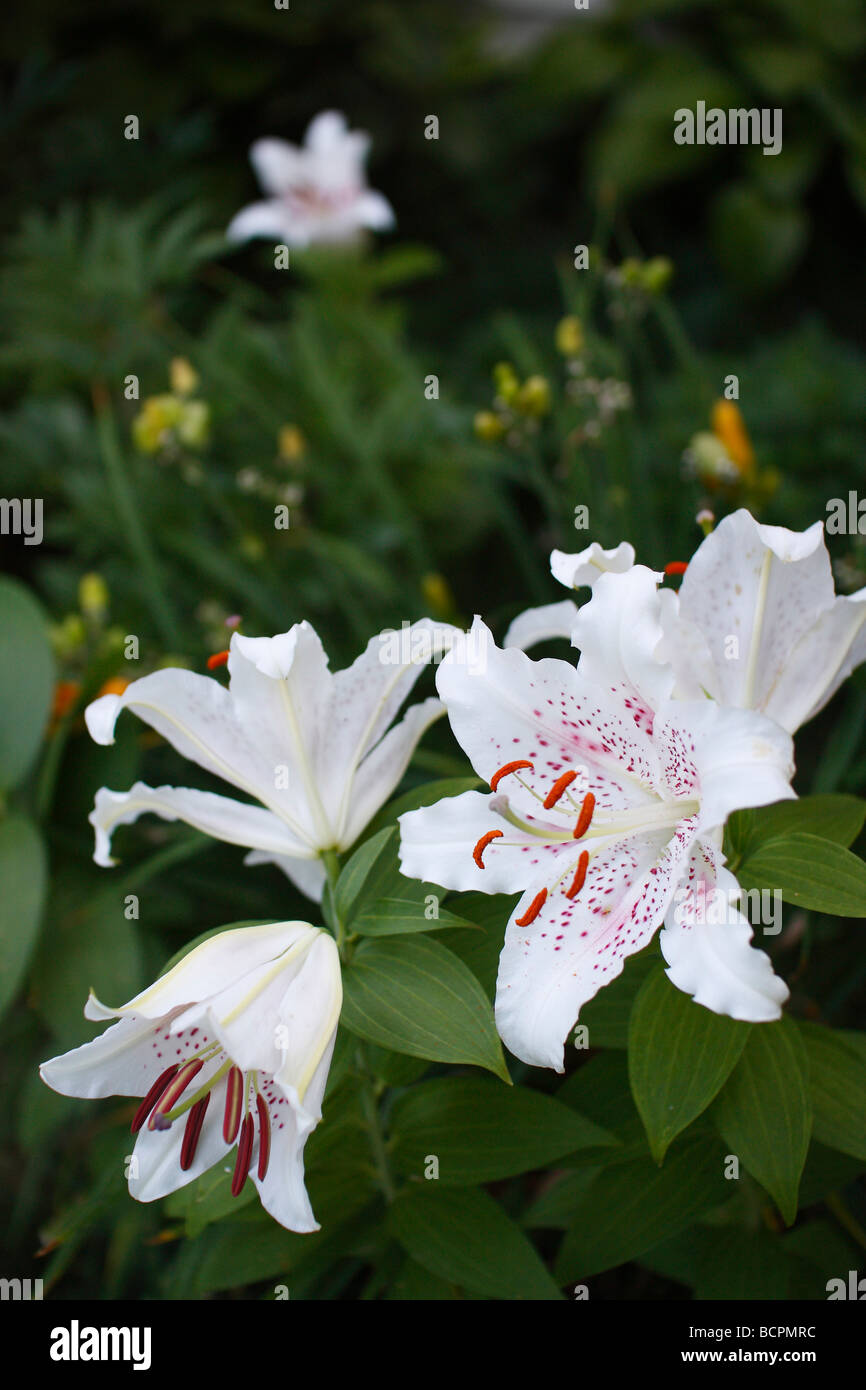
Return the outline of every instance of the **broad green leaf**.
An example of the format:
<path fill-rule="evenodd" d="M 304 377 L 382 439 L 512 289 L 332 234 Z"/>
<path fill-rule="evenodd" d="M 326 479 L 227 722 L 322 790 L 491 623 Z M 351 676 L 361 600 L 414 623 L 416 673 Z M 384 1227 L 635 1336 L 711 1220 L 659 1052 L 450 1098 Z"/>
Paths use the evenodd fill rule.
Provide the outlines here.
<path fill-rule="evenodd" d="M 20 987 L 37 940 L 46 891 L 46 859 L 41 837 L 35 825 L 23 816 L 13 815 L 0 822 L 0 959 L 0 1013 L 5 1011 Z"/>
<path fill-rule="evenodd" d="M 37 753 L 52 705 L 54 676 L 54 660 L 48 636 L 46 620 L 41 608 L 24 585 L 12 578 L 0 577 L 0 723 L 0 790 L 9 789 L 22 781 Z"/>
<path fill-rule="evenodd" d="M 479 979 L 489 998 L 493 999 L 506 926 L 512 911 L 519 898 L 477 893 L 467 893 L 454 898 L 454 906 L 459 908 L 462 917 L 476 924 L 479 930 L 474 932 L 446 929 L 441 938 L 442 943 L 455 953 Z"/>
<path fill-rule="evenodd" d="M 761 1229 L 751 1231 L 739 1227 L 712 1231 L 712 1242 L 699 1261 L 694 1296 L 699 1300 L 779 1300 L 788 1297 L 789 1283 L 793 1272 L 791 1262 L 780 1239 Z"/>
<path fill-rule="evenodd" d="M 800 1185 L 800 1206 L 804 1209 L 836 1192 L 840 1192 L 866 1171 L 866 1162 L 825 1146 L 813 1140 L 810 1146 Z"/>
<path fill-rule="evenodd" d="M 579 1203 L 557 1259 L 555 1276 L 563 1282 L 581 1279 L 636 1258 L 692 1223 L 697 1217 L 732 1198 L 731 1184 L 724 1179 L 724 1157 L 721 1145 L 703 1140 L 691 1141 L 671 1152 L 660 1169 L 649 1157 L 606 1168 L 588 1189 Z"/>
<path fill-rule="evenodd" d="M 367 939 L 361 943 L 343 973 L 344 998 L 342 1016 L 344 1026 L 359 1036 L 391 1050 L 436 1061 L 474 1064 L 488 1069 L 506 1081 L 510 1080 L 495 1027 L 491 1005 L 476 977 L 451 951 L 426 936 L 415 935 L 402 938 Z"/>
<path fill-rule="evenodd" d="M 418 902 L 409 897 L 401 898 L 388 897 L 378 899 L 367 907 L 351 924 L 352 931 L 364 936 L 388 936 L 449 929 L 469 929 L 479 931 L 477 925 L 443 908 L 437 908 L 435 917 L 427 917 L 428 906 L 424 901 Z"/>
<path fill-rule="evenodd" d="M 497 1299 L 559 1300 L 561 1294 L 537 1253 L 522 1231 L 487 1193 L 473 1189 L 438 1189 L 433 1181 L 423 1189 L 408 1189 L 398 1196 L 389 1213 L 389 1229 L 411 1257 L 440 1278 Z"/>
<path fill-rule="evenodd" d="M 866 1160 L 866 1063 L 839 1033 L 826 1027 L 802 1022 L 798 1025 L 805 1045 L 809 1063 L 811 1096 L 814 1114 L 813 1135 L 816 1141 L 859 1159 Z"/>
<path fill-rule="evenodd" d="M 395 827 L 389 826 L 367 840 L 352 855 L 344 867 L 337 882 L 334 897 L 336 912 L 346 926 L 358 910 L 363 897 L 369 897 L 377 891 L 379 880 L 390 872 L 393 859 L 393 848 L 391 844 L 396 835 Z"/>
<path fill-rule="evenodd" d="M 660 1163 L 673 1139 L 702 1113 L 719 1092 L 739 1059 L 750 1033 L 750 1025 L 718 1015 L 699 1005 L 671 984 L 660 965 L 645 981 L 638 994 L 632 1011 L 629 1032 L 629 1075 L 634 1100 L 645 1126 L 653 1158 Z"/>
<path fill-rule="evenodd" d="M 860 833 L 866 816 L 866 800 L 846 794 L 825 793 L 781 802 L 764 807 L 738 810 L 729 817 L 725 833 L 735 854 L 745 860 L 768 841 L 795 833 L 805 833 L 849 847 Z"/>
<path fill-rule="evenodd" d="M 614 1137 L 549 1096 L 521 1087 L 508 1088 L 477 1078 L 447 1076 L 418 1085 L 395 1101 L 391 1116 L 393 1161 L 400 1172 L 423 1179 L 430 1156 L 438 1161 L 438 1181 L 443 1185 L 475 1185 L 543 1167 L 572 1152 L 616 1144 Z"/>
<path fill-rule="evenodd" d="M 737 877 L 744 889 L 778 889 L 784 901 L 797 906 L 839 916 L 866 917 L 866 864 L 844 847 L 808 834 L 794 833 L 767 841 L 738 868 Z"/>
<path fill-rule="evenodd" d="M 651 947 L 626 959 L 622 974 L 598 993 L 581 1011 L 579 1024 L 588 1028 L 588 1045 L 592 1048 L 627 1048 L 630 1016 L 635 999 L 648 974 L 658 962 L 658 951 L 654 942 Z"/>
<path fill-rule="evenodd" d="M 597 1178 L 602 1171 L 600 1167 L 587 1166 L 559 1173 L 549 1185 L 545 1185 L 540 1193 L 520 1219 L 526 1228 L 548 1228 L 565 1229 L 571 1226 L 576 1212 L 588 1188 Z"/>
<path fill-rule="evenodd" d="M 713 1106 L 712 1116 L 729 1149 L 775 1200 L 788 1226 L 796 1218 L 799 1185 L 809 1145 L 812 1123 L 812 1111 L 808 1087 L 808 1058 L 797 1028 L 787 1019 L 754 1026 L 740 1060 Z"/>

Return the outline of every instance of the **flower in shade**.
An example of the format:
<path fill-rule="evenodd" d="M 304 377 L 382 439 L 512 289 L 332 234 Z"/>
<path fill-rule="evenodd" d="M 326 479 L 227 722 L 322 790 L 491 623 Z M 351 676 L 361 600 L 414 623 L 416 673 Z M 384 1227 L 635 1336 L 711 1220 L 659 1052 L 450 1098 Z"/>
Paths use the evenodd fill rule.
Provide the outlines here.
<path fill-rule="evenodd" d="M 149 812 L 171 821 L 181 820 L 215 838 L 250 849 L 246 864 L 275 863 L 311 898 L 320 898 L 324 883 L 323 851 L 348 849 L 400 781 L 420 737 L 443 710 L 435 697 L 411 706 L 401 720 L 390 727 L 425 663 L 449 646 L 458 629 L 424 620 L 405 629 L 402 645 L 376 635 L 350 668 L 334 673 L 315 630 L 306 621 L 273 638 L 250 638 L 234 632 L 227 653 L 229 688 L 212 677 L 177 668 L 160 670 L 131 683 L 122 694 L 106 694 L 86 709 L 87 726 L 96 743 L 112 744 L 117 717 L 129 708 L 184 755 L 252 799 L 248 802 L 200 790 L 138 783 L 124 793 L 101 788 L 90 817 L 96 833 L 95 861 L 108 866 L 113 830 Z"/>
<path fill-rule="evenodd" d="M 52 1090 L 84 1099 L 117 1095 L 143 1097 L 131 1124 L 137 1140 L 127 1169 L 131 1196 L 146 1202 L 165 1196 L 232 1155 L 232 1193 L 239 1196 L 249 1175 L 257 1188 L 264 1208 L 282 1225 L 298 1233 L 318 1229 L 304 1184 L 303 1150 L 307 1138 L 319 1121 L 342 1000 L 339 958 L 334 938 L 304 922 L 287 922 L 225 931 L 201 943 L 146 989 L 118 1009 L 107 1008 L 91 993 L 84 1011 L 90 1020 L 115 1020 L 98 1038 L 42 1064 L 39 1073 Z"/>
<path fill-rule="evenodd" d="M 259 139 L 252 145 L 249 156 L 267 198 L 242 209 L 227 228 L 228 240 L 243 241 L 262 236 L 279 243 L 300 248 L 319 243 L 344 243 L 354 241 L 364 229 L 387 230 L 395 224 L 393 210 L 383 195 L 367 187 L 364 166 L 370 142 L 365 132 L 349 131 L 343 114 L 328 110 L 317 115 L 308 127 L 301 148 L 276 138 Z"/>
<path fill-rule="evenodd" d="M 508 923 L 497 983 L 496 1016 L 500 1034 L 512 1052 L 526 1062 L 562 1070 L 564 1041 L 586 1002 L 621 973 L 625 958 L 643 948 L 664 923 L 660 943 L 672 982 L 713 1011 L 757 1022 L 777 1018 L 788 992 L 765 954 L 751 946 L 752 927 L 733 909 L 721 924 L 699 908 L 707 893 L 737 896 L 737 886 L 725 869 L 721 849 L 722 829 L 731 811 L 793 797 L 791 739 L 773 721 L 750 711 L 725 709 L 707 700 L 648 704 L 625 679 L 589 680 L 565 661 L 533 661 L 516 648 L 500 650 L 477 618 L 471 636 L 482 655 L 473 668 L 456 644 L 439 669 L 436 681 L 456 737 L 491 793 L 470 792 L 400 816 L 402 873 L 455 890 L 521 894 Z"/>

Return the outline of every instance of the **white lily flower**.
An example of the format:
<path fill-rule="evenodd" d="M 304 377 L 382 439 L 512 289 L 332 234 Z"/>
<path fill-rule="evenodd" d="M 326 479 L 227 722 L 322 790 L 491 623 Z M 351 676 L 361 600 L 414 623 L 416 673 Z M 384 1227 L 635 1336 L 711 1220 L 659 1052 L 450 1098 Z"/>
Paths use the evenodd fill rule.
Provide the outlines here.
<path fill-rule="evenodd" d="M 181 669 L 162 669 L 131 683 L 122 695 L 106 694 L 89 705 L 84 715 L 91 735 L 100 744 L 112 744 L 117 716 L 127 707 L 168 740 L 177 751 L 261 804 L 255 805 L 205 791 L 137 783 L 127 793 L 100 789 L 90 819 L 96 831 L 95 862 L 110 866 L 110 849 L 113 830 L 149 811 L 169 821 L 180 820 L 218 839 L 250 849 L 246 864 L 276 863 L 309 898 L 320 899 L 325 878 L 321 852 L 348 849 L 400 781 L 420 737 L 444 709 L 435 697 L 416 704 L 388 729 L 425 663 L 448 647 L 459 630 L 423 620 L 404 630 L 401 643 L 378 634 L 349 668 L 332 674 L 319 637 L 306 621 L 271 639 L 232 635 L 228 658 L 229 688 L 213 678 Z"/>
<path fill-rule="evenodd" d="M 304 1184 L 303 1149 L 319 1119 L 343 999 L 337 943 L 327 933 L 300 921 L 228 930 L 201 943 L 163 976 L 119 1009 L 107 1008 L 91 993 L 84 1014 L 94 1020 L 118 1019 L 96 1039 L 42 1064 L 40 1076 L 54 1090 L 73 1097 L 143 1096 L 131 1126 L 137 1140 L 128 1162 L 129 1191 L 138 1201 L 151 1202 L 190 1182 L 236 1150 L 231 1191 L 239 1195 L 249 1174 L 265 1208 L 282 1226 L 300 1233 L 318 1229 Z"/>
<path fill-rule="evenodd" d="M 556 550 L 552 551 L 550 567 L 553 575 L 568 588 L 593 587 L 602 576 L 608 573 L 622 573 L 631 569 L 635 560 L 635 550 L 627 541 L 607 551 L 595 541 L 582 552 L 571 554 Z M 578 607 L 571 599 L 528 609 L 513 620 L 506 633 L 504 643 L 505 647 L 517 647 L 523 650 L 551 638 L 570 637 L 577 619 Z"/>
<path fill-rule="evenodd" d="M 728 894 L 720 850 L 722 827 L 732 810 L 792 798 L 792 740 L 772 721 L 754 712 L 726 709 L 710 702 L 664 702 L 655 711 L 628 685 L 594 684 L 563 660 L 532 661 L 518 649 L 499 650 L 478 618 L 470 636 L 483 658 L 470 666 L 457 643 L 438 670 L 437 683 L 455 735 L 493 795 L 471 792 L 401 816 L 401 872 L 456 890 L 522 894 L 508 924 L 497 984 L 496 1015 L 499 1032 L 512 1052 L 527 1063 L 563 1070 L 563 1044 L 584 1003 L 620 974 L 625 958 L 645 947 L 676 902 L 677 912 L 661 939 L 673 983 L 714 1011 L 757 1022 L 777 1018 L 788 992 L 765 954 L 750 946 L 751 927 L 738 913 L 723 930 L 698 910 L 696 888 Z"/>
<path fill-rule="evenodd" d="M 678 595 L 657 587 L 661 576 L 639 565 L 625 574 L 602 576 L 575 623 L 571 639 L 581 650 L 579 668 L 591 677 L 598 671 L 626 673 L 649 700 L 663 688 L 677 699 L 709 697 L 723 705 L 763 712 L 792 734 L 823 707 L 854 668 L 866 659 L 866 587 L 851 596 L 837 596 L 820 520 L 803 533 L 759 524 L 744 508 L 724 518 L 700 545 L 686 569 Z"/>
<path fill-rule="evenodd" d="M 394 212 L 383 195 L 367 187 L 363 165 L 371 142 L 365 132 L 349 131 L 344 116 L 335 110 L 320 113 L 309 125 L 301 148 L 276 138 L 260 139 L 251 146 L 250 157 L 267 199 L 245 207 L 233 219 L 226 232 L 228 240 L 241 241 L 264 236 L 291 247 L 305 247 L 313 244 L 353 242 L 363 229 L 386 230 L 394 225 Z"/>

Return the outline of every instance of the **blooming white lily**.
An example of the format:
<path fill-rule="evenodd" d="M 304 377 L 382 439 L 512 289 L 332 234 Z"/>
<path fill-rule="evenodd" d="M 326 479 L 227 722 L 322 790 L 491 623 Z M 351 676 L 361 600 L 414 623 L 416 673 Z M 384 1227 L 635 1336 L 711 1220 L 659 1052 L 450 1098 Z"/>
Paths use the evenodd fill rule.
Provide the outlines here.
<path fill-rule="evenodd" d="M 256 237 L 267 237 L 291 247 L 304 247 L 319 243 L 342 243 L 354 241 L 362 229 L 385 230 L 394 224 L 394 213 L 388 201 L 379 193 L 367 188 L 363 166 L 370 143 L 366 133 L 348 130 L 345 119 L 338 111 L 321 112 L 309 125 L 302 148 L 272 137 L 255 141 L 249 155 L 267 199 L 243 208 L 232 220 L 226 234 L 229 240 L 243 241 Z"/>
<path fill-rule="evenodd" d="M 236 1149 L 231 1192 L 239 1195 L 249 1174 L 258 1189 L 263 1206 L 281 1225 L 300 1233 L 318 1229 L 304 1184 L 303 1150 L 307 1137 L 318 1124 L 343 999 L 337 945 L 327 933 L 300 921 L 229 930 L 202 942 L 153 984 L 118 1009 L 105 1007 L 91 993 L 84 1012 L 92 1020 L 118 1019 L 96 1039 L 42 1064 L 39 1074 L 52 1089 L 72 1097 L 143 1096 L 131 1126 L 136 1139 L 128 1174 L 130 1195 L 143 1202 L 154 1201 L 193 1180 Z"/>
<path fill-rule="evenodd" d="M 736 914 L 729 930 L 715 926 L 697 910 L 697 886 L 723 892 L 731 886 L 722 873 L 721 829 L 732 810 L 791 798 L 792 741 L 774 722 L 756 713 L 723 708 L 711 702 L 665 702 L 655 711 L 628 684 L 593 684 L 563 660 L 533 661 L 516 648 L 500 650 L 478 619 L 470 637 L 485 651 L 474 669 L 463 658 L 460 641 L 438 669 L 437 683 L 455 735 L 493 794 L 468 793 L 401 816 L 401 872 L 457 890 L 523 894 L 509 921 L 499 971 L 495 1014 L 500 1034 L 512 1052 L 528 1063 L 563 1069 L 563 1044 L 584 1003 L 620 974 L 625 958 L 645 946 L 676 903 L 678 909 L 660 938 L 673 983 L 716 1012 L 757 1022 L 778 1017 L 788 991 L 764 953 L 750 947 L 750 924 Z"/>
<path fill-rule="evenodd" d="M 866 587 L 851 596 L 836 596 L 821 521 L 801 533 L 759 523 L 743 508 L 724 518 L 700 545 L 686 569 L 678 595 L 657 588 L 662 576 L 639 565 L 623 574 L 602 576 L 574 623 L 571 640 L 581 649 L 580 669 L 591 676 L 598 667 L 610 671 L 615 649 L 620 670 L 630 665 L 631 678 L 651 700 L 663 689 L 676 698 L 710 697 L 723 705 L 760 710 L 791 733 L 821 710 L 854 668 L 866 659 Z"/>
<path fill-rule="evenodd" d="M 246 864 L 275 863 L 311 898 L 320 899 L 325 877 L 321 852 L 348 848 L 400 781 L 419 738 L 443 710 L 435 697 L 411 706 L 401 721 L 388 729 L 425 663 L 448 646 L 458 630 L 423 620 L 404 630 L 404 642 L 394 644 L 388 634 L 377 635 L 349 668 L 332 674 L 321 641 L 306 621 L 273 638 L 251 638 L 233 634 L 228 656 L 229 688 L 216 679 L 181 669 L 162 669 L 131 683 L 122 695 L 104 695 L 87 707 L 85 718 L 92 737 L 101 745 L 113 742 L 116 720 L 123 709 L 131 709 L 184 755 L 262 804 L 254 805 L 205 791 L 137 783 L 127 793 L 100 789 L 90 819 L 96 831 L 95 861 L 109 866 L 113 830 L 149 811 L 169 821 L 181 820 L 218 839 L 249 848 Z"/>

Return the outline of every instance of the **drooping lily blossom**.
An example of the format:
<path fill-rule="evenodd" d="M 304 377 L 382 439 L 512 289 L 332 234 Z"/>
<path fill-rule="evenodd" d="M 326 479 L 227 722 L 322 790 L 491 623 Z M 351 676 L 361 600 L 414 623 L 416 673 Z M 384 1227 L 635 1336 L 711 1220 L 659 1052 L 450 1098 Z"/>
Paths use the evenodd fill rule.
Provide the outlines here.
<path fill-rule="evenodd" d="M 52 1089 L 69 1096 L 92 1098 L 120 1095 L 143 1098 L 131 1123 L 136 1145 L 126 1164 L 131 1196 L 148 1203 L 180 1188 L 224 1159 L 231 1163 L 233 1195 L 240 1195 L 248 1175 L 258 1189 L 263 1206 L 281 1225 L 299 1233 L 318 1229 L 305 1187 L 303 1153 L 306 1139 L 318 1123 L 343 997 L 336 941 L 325 932 L 299 921 L 228 930 L 194 947 L 180 962 L 121 1008 L 106 1008 L 91 994 L 84 1011 L 91 1020 L 116 1020 L 99 1037 L 40 1066 L 41 1077 Z"/>
<path fill-rule="evenodd" d="M 516 648 L 500 650 L 478 618 L 470 636 L 483 659 L 472 666 L 457 643 L 438 670 L 437 685 L 456 737 L 491 793 L 469 792 L 401 816 L 401 872 L 456 890 L 522 894 L 507 926 L 497 985 L 496 1018 L 501 1037 L 516 1056 L 529 1063 L 563 1070 L 563 1043 L 585 1003 L 621 973 L 625 958 L 644 947 L 668 917 L 660 942 L 673 983 L 716 1012 L 757 1022 L 777 1018 L 788 992 L 765 954 L 751 946 L 751 926 L 735 912 L 727 931 L 700 909 L 697 889 L 728 894 L 720 851 L 722 828 L 732 810 L 791 798 L 792 741 L 774 722 L 757 713 L 723 708 L 709 700 L 648 704 L 626 680 L 591 682 L 564 660 L 533 661 Z"/>
<path fill-rule="evenodd" d="M 230 223 L 226 236 L 234 242 L 263 236 L 277 243 L 300 248 L 315 244 L 353 242 L 364 229 L 386 230 L 394 224 L 394 212 L 385 197 L 367 186 L 364 165 L 370 142 L 366 133 L 348 130 L 343 114 L 325 110 L 310 123 L 301 148 L 277 138 L 260 139 L 251 146 L 250 158 L 267 199 L 244 207 Z"/>
<path fill-rule="evenodd" d="M 233 633 L 227 659 L 229 687 L 216 678 L 180 669 L 162 669 L 131 683 L 122 694 L 100 697 L 85 710 L 88 729 L 98 744 L 111 744 L 120 711 L 130 709 L 171 743 L 180 753 L 258 802 L 254 805 L 202 790 L 137 783 L 127 792 L 100 789 L 90 819 L 96 831 L 95 861 L 109 866 L 113 830 L 149 812 L 171 821 L 180 820 L 215 838 L 250 849 L 246 864 L 276 863 L 310 898 L 320 899 L 325 877 L 321 852 L 348 849 L 400 781 L 418 740 L 443 709 L 436 697 L 411 706 L 401 720 L 389 728 L 426 662 L 442 653 L 458 630 L 424 620 L 404 630 L 398 643 L 378 634 L 350 667 L 334 674 L 314 628 L 304 622 L 273 638 L 252 638 Z"/>

